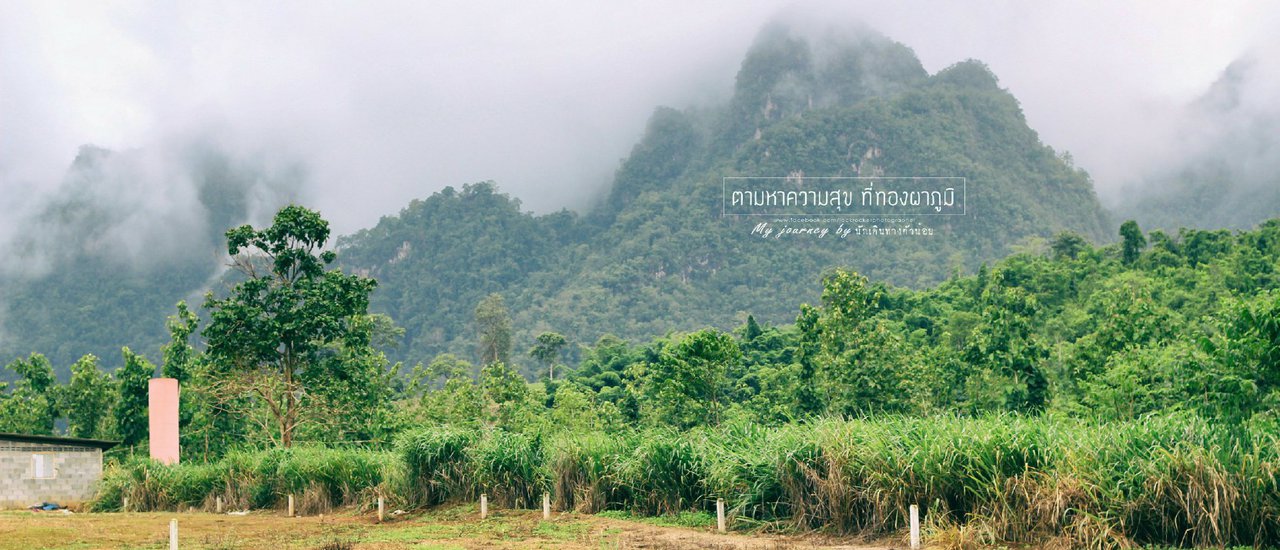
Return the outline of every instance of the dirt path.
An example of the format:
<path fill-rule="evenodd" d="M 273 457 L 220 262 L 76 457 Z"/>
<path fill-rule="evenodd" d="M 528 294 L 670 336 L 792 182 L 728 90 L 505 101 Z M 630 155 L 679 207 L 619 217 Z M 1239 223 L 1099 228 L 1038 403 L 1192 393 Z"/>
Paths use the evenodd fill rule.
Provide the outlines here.
<path fill-rule="evenodd" d="M 806 536 L 719 534 L 712 530 L 658 525 L 643 522 L 578 514 L 556 514 L 551 521 L 542 521 L 540 512 L 503 510 L 480 522 L 473 506 L 457 506 L 395 517 L 379 525 L 369 513 L 345 511 L 321 517 L 287 518 L 275 511 L 254 512 L 246 515 L 222 515 L 202 513 L 61 514 L 18 511 L 0 512 L 0 549 L 64 548 L 85 549 L 168 549 L 168 520 L 178 518 L 181 548 L 230 549 L 323 549 L 327 550 L 370 549 L 567 549 L 572 550 L 701 548 L 719 550 L 842 549 L 851 550 L 890 550 L 891 545 L 859 545 L 855 541 Z"/>
<path fill-rule="evenodd" d="M 678 549 L 693 548 L 723 550 L 772 550 L 795 549 L 852 550 L 891 550 L 893 546 L 855 544 L 845 540 L 810 536 L 749 535 L 745 534 L 722 534 L 685 528 L 652 526 L 634 522 L 618 522 L 621 531 L 616 539 L 617 548 L 652 549 Z M 612 520 L 600 520 L 607 523 Z"/>

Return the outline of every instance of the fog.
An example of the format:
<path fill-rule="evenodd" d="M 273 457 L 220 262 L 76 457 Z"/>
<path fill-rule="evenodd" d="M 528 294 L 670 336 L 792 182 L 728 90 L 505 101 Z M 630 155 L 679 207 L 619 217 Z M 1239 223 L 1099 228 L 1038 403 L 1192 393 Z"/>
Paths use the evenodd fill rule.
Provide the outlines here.
<path fill-rule="evenodd" d="M 762 25 L 781 16 L 812 26 L 865 24 L 914 49 L 930 73 L 971 57 L 985 61 L 1022 104 L 1031 126 L 1054 148 L 1067 151 L 1092 175 L 1105 202 L 1117 200 L 1123 189 L 1174 159 L 1215 142 L 1195 129 L 1222 125 L 1197 119 L 1188 110 L 1232 62 L 1252 52 L 1260 66 L 1234 119 L 1247 120 L 1272 108 L 1277 44 L 1265 38 L 1280 22 L 1280 9 L 1262 2 L 1226 2 L 1209 11 L 1202 3 L 981 2 L 961 6 L 942 2 L 559 2 L 201 3 L 196 2 L 0 2 L 0 231 L 0 244 L 10 242 L 49 202 L 86 192 L 64 177 L 81 144 L 119 151 L 140 151 L 120 177 L 106 178 L 90 196 L 136 211 L 105 237 L 124 241 L 123 254 L 143 254 L 160 229 L 202 218 L 182 215 L 198 205 L 190 171 L 174 164 L 198 147 L 269 167 L 302 167 L 297 199 L 322 211 L 339 234 L 356 231 L 445 186 L 491 179 L 536 211 L 584 207 L 601 191 L 656 106 L 706 106 L 728 98 L 741 57 Z"/>

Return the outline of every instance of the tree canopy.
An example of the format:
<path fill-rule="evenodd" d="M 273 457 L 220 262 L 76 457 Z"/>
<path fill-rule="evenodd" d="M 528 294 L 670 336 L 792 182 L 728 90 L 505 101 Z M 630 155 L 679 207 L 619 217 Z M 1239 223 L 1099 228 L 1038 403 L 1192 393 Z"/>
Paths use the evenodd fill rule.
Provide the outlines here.
<path fill-rule="evenodd" d="M 227 231 L 227 251 L 234 261 L 233 266 L 247 278 L 234 286 L 225 298 L 207 294 L 204 307 L 210 311 L 210 321 L 201 334 L 206 338 L 210 364 L 222 375 L 218 381 L 228 399 L 250 392 L 264 403 L 278 428 L 277 441 L 284 446 L 291 446 L 296 429 L 303 419 L 299 409 L 321 381 L 307 375 L 320 367 L 329 346 L 368 347 L 370 329 L 355 322 L 356 318 L 367 314 L 369 295 L 377 284 L 374 280 L 325 268 L 337 258 L 335 252 L 323 249 L 329 238 L 329 225 L 318 213 L 299 206 L 288 206 L 277 213 L 271 226 L 260 230 L 247 225 Z"/>

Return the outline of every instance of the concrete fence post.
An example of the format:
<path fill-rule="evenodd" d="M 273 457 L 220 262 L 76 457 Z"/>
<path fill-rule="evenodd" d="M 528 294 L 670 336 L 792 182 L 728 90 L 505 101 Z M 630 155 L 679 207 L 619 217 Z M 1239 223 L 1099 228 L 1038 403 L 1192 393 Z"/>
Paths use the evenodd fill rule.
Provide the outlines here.
<path fill-rule="evenodd" d="M 287 498 L 288 503 L 287 506 L 287 516 L 291 518 L 295 516 L 295 512 L 294 495 L 290 493 Z"/>
<path fill-rule="evenodd" d="M 725 502 L 723 498 L 718 498 L 716 503 L 717 523 L 717 530 L 722 533 L 726 532 Z"/>
<path fill-rule="evenodd" d="M 548 521 L 551 517 L 551 508 L 550 493 L 544 493 L 543 498 L 542 508 L 543 512 L 543 519 Z"/>
<path fill-rule="evenodd" d="M 919 513 L 919 509 L 917 505 L 910 505 L 910 547 L 914 550 L 920 548 L 920 534 Z"/>
<path fill-rule="evenodd" d="M 122 504 L 121 511 L 124 512 L 128 512 L 129 510 L 129 498 L 127 497 L 123 497 L 122 500 Z"/>
<path fill-rule="evenodd" d="M 169 527 L 169 546 L 170 550 L 178 550 L 179 546 L 178 539 L 178 522 L 176 518 L 175 519 L 171 519 Z"/>
<path fill-rule="evenodd" d="M 486 519 L 488 515 L 488 500 L 486 494 L 482 494 L 480 497 L 480 519 Z"/>
<path fill-rule="evenodd" d="M 377 518 L 379 523 L 383 522 L 385 509 L 384 504 L 384 496 L 379 495 L 377 499 Z"/>

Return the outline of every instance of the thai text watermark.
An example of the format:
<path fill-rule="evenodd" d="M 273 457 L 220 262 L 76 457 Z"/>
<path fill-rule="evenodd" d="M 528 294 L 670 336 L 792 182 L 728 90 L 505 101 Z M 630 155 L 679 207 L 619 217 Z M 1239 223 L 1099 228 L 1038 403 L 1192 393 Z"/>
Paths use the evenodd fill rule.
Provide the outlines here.
<path fill-rule="evenodd" d="M 722 216 L 795 216 L 810 217 L 851 216 L 881 218 L 886 217 L 909 218 L 919 216 L 966 216 L 967 179 L 963 177 L 935 176 L 925 177 L 810 177 L 794 175 L 782 177 L 729 176 L 722 178 Z"/>

